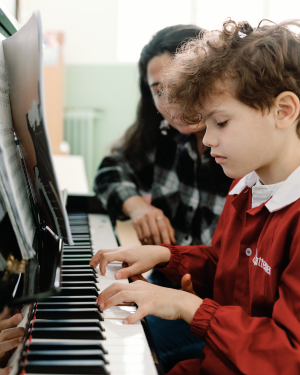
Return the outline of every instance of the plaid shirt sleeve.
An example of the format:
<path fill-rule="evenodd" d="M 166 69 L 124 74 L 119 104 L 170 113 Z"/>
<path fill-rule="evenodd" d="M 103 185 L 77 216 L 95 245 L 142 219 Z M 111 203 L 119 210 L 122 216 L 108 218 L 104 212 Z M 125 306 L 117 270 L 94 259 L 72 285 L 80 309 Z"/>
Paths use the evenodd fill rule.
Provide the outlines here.
<path fill-rule="evenodd" d="M 141 190 L 146 190 L 147 187 L 140 177 L 138 171 L 133 169 L 129 162 L 120 154 L 104 158 L 97 172 L 94 182 L 94 190 L 97 196 L 100 200 L 104 209 L 106 210 L 113 219 L 117 219 L 124 220 L 129 218 L 122 213 L 122 204 L 129 198 L 136 195 L 140 195 Z M 146 171 L 148 166 L 143 166 Z"/>
<path fill-rule="evenodd" d="M 200 166 L 196 149 L 196 141 L 194 135 L 183 135 L 171 127 L 166 136 L 162 135 L 158 138 L 156 148 L 148 158 L 148 162 L 134 168 L 122 154 L 106 157 L 101 164 L 95 179 L 94 189 L 103 206 L 112 218 L 123 220 L 127 218 L 122 212 L 122 206 L 125 200 L 134 195 L 141 195 L 142 191 L 151 193 L 152 205 L 161 209 L 169 219 L 175 231 L 176 243 L 182 245 L 191 245 L 204 244 L 209 245 L 224 204 L 232 180 L 226 177 L 222 169 L 211 157 L 208 150 L 202 156 Z"/>

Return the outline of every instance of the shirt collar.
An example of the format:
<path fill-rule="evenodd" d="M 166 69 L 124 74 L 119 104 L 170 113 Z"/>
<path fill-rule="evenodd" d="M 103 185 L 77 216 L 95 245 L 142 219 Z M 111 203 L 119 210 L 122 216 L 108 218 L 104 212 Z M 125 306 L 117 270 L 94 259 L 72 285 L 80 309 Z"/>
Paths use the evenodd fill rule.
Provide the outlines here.
<path fill-rule="evenodd" d="M 300 198 L 300 167 L 298 167 L 283 183 L 281 187 L 277 190 L 271 199 L 265 205 L 269 212 L 273 212 L 281 209 L 294 202 Z M 251 172 L 239 181 L 233 188 L 229 193 L 229 195 L 233 195 L 240 194 L 247 186 L 251 188 L 257 183 L 258 179 L 256 172 Z"/>

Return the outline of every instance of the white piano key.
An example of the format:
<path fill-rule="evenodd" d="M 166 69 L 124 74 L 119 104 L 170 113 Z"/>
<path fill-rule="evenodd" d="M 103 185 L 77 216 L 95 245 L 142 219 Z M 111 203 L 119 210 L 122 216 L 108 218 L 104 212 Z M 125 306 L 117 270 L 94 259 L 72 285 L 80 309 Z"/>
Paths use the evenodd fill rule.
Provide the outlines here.
<path fill-rule="evenodd" d="M 132 344 L 125 347 L 120 345 L 116 345 L 113 343 L 109 343 L 109 339 L 108 341 L 104 341 L 104 345 L 105 349 L 110 353 L 106 355 L 108 360 L 108 356 L 113 354 L 114 355 L 125 355 L 135 353 L 139 354 L 143 354 L 149 350 L 148 345 L 138 345 Z"/>
<path fill-rule="evenodd" d="M 123 364 L 116 363 L 112 363 L 106 366 L 107 370 L 109 371 L 111 375 L 150 375 L 154 374 L 157 375 L 157 374 L 153 360 L 151 365 L 150 361 L 149 363 L 121 363 Z"/>
<path fill-rule="evenodd" d="M 153 362 L 153 358 L 149 354 L 148 352 L 143 352 L 145 353 L 138 354 L 134 352 L 124 354 L 123 355 L 118 353 L 113 354 L 111 353 L 105 356 L 109 362 L 109 363 L 118 364 L 141 364 L 145 363 L 148 364 L 151 362 Z"/>
<path fill-rule="evenodd" d="M 136 307 L 134 306 L 114 306 L 102 312 L 102 315 L 104 319 L 117 319 L 121 320 L 125 319 L 136 311 Z"/>
<path fill-rule="evenodd" d="M 104 335 L 107 339 L 114 338 L 126 338 L 130 337 L 141 338 L 145 338 L 145 336 L 143 328 L 139 320 L 137 323 L 128 325 L 124 324 L 119 320 L 111 320 L 107 319 L 103 322 L 102 327 L 106 330 L 104 331 Z"/>
<path fill-rule="evenodd" d="M 93 248 L 96 252 L 100 249 L 104 249 L 117 248 L 118 246 L 109 217 L 107 215 L 97 214 L 88 214 L 92 244 Z"/>
<path fill-rule="evenodd" d="M 115 280 L 116 282 L 115 274 L 118 270 L 122 269 L 122 264 L 120 263 L 111 263 L 106 266 L 106 271 L 105 275 L 101 275 L 99 267 L 96 267 L 96 275 L 102 278 L 106 277 L 106 278 Z"/>
<path fill-rule="evenodd" d="M 101 291 L 105 290 L 106 288 L 110 286 L 116 282 L 120 282 L 116 280 L 111 281 L 107 280 L 100 280 L 100 281 L 96 283 L 96 285 L 100 290 Z M 127 279 L 122 281 L 121 279 L 120 284 L 122 284 L 127 285 L 128 283 Z"/>

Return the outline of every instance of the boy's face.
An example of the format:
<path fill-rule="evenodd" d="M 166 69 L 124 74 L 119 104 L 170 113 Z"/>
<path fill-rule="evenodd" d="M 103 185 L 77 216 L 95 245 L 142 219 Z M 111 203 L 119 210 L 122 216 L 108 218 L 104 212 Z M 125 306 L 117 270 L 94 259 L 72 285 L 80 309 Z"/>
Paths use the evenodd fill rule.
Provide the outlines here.
<path fill-rule="evenodd" d="M 279 157 L 281 141 L 275 124 L 274 110 L 266 111 L 264 114 L 242 103 L 228 94 L 220 96 L 216 96 L 209 100 L 206 104 L 202 114 L 207 126 L 206 132 L 202 142 L 207 146 L 211 148 L 211 154 L 222 167 L 226 175 L 232 178 L 240 178 L 255 170 L 259 176 L 267 171 Z"/>

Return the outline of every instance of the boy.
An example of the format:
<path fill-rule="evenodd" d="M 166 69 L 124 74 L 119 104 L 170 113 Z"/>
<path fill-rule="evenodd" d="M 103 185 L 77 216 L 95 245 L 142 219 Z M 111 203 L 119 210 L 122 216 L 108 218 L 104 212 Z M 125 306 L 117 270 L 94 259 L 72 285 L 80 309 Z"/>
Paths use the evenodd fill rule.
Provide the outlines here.
<path fill-rule="evenodd" d="M 201 40 L 190 41 L 176 56 L 163 79 L 164 90 L 171 106 L 175 105 L 187 123 L 198 123 L 202 118 L 208 125 L 203 143 L 211 149 L 211 154 L 223 168 L 226 175 L 239 180 L 234 181 L 212 241 L 212 246 L 146 246 L 128 249 L 100 250 L 90 262 L 95 267 L 100 261 L 100 269 L 103 274 L 107 263 L 117 260 L 127 263 L 129 267 L 115 273 L 118 279 L 141 273 L 157 265 L 164 274 L 177 283 L 187 273 L 191 274 L 196 295 L 184 291 L 170 290 L 141 282 L 136 282 L 128 285 L 116 283 L 102 292 L 98 299 L 101 308 L 105 309 L 125 301 L 134 301 L 138 306 L 137 312 L 126 319 L 125 323 L 132 323 L 148 314 L 155 315 L 165 319 L 183 319 L 191 325 L 191 333 L 207 342 L 200 358 L 181 362 L 170 371 L 170 375 L 186 373 L 191 374 L 229 375 L 236 374 L 300 374 L 300 229 L 300 126 L 299 122 L 300 102 L 300 38 L 288 28 L 293 24 L 300 27 L 297 21 L 253 29 L 246 23 L 237 25 L 229 20 L 223 26 L 223 31 L 209 33 Z M 213 300 L 199 297 L 207 295 L 213 289 Z"/>

